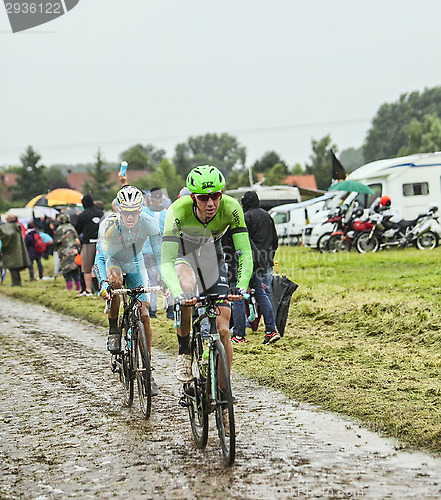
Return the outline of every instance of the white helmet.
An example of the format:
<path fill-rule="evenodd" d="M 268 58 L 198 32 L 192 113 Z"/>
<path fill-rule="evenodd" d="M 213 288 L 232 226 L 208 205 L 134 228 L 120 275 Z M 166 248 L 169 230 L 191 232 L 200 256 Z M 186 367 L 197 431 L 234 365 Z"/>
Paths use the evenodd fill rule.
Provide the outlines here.
<path fill-rule="evenodd" d="M 143 204 L 143 195 L 141 191 L 137 188 L 133 186 L 124 186 L 117 194 L 116 198 L 118 206 L 120 211 L 140 211 Z"/>

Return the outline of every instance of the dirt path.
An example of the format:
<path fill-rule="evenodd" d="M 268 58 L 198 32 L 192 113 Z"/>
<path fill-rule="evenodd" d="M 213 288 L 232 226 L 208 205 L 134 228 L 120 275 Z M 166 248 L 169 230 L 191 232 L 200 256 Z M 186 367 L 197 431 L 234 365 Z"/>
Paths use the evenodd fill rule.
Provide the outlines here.
<path fill-rule="evenodd" d="M 105 350 L 105 330 L 54 313 L 44 308 L 22 303 L 0 296 L 0 392 L 1 396 L 0 429 L 0 498 L 90 498 L 101 497 L 201 499 L 212 498 L 439 498 L 441 494 L 441 460 L 424 454 L 398 451 L 394 440 L 385 439 L 335 415 L 317 411 L 235 376 L 232 382 L 239 402 L 236 408 L 237 419 L 241 428 L 238 438 L 236 464 L 231 468 L 224 467 L 212 418 L 208 446 L 202 452 L 194 447 L 186 411 L 178 405 L 179 386 L 174 377 L 174 358 L 157 351 L 152 354 L 160 395 L 154 399 L 152 417 L 148 422 L 142 419 L 137 400 L 132 410 L 123 407 L 120 387 L 109 366 L 109 357 Z"/>

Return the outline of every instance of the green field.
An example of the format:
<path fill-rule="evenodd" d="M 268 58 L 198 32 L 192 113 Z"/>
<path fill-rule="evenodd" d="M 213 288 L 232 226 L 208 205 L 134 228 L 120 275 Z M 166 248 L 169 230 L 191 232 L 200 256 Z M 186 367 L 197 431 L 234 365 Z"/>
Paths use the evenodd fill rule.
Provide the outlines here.
<path fill-rule="evenodd" d="M 234 368 L 265 384 L 280 389 L 290 397 L 350 416 L 374 430 L 399 438 L 404 445 L 441 453 L 441 367 L 440 318 L 441 278 L 439 270 L 441 248 L 424 252 L 414 249 L 383 251 L 376 254 L 364 255 L 353 252 L 346 254 L 322 254 L 299 247 L 281 247 L 277 254 L 280 271 L 299 284 L 299 289 L 294 293 L 284 338 L 271 346 L 262 345 L 264 333 L 262 328 L 256 333 L 249 333 L 247 344 L 234 346 Z M 75 293 L 64 292 L 64 281 L 61 276 L 54 281 L 25 282 L 22 288 L 8 286 L 9 276 L 0 287 L 0 292 L 23 300 L 34 301 L 63 312 L 102 325 L 107 323 L 103 313 L 103 303 L 100 299 L 77 297 Z M 153 322 L 156 345 L 176 352 L 176 335 L 163 310 Z M 22 272 L 23 277 L 28 278 L 28 273 Z"/>

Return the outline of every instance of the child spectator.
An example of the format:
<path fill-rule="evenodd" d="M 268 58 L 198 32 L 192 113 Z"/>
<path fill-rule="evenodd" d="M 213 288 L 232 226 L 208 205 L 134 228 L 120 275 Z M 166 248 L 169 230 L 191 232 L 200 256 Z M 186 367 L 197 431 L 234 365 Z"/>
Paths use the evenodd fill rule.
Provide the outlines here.
<path fill-rule="evenodd" d="M 43 266 L 41 261 L 44 251 L 40 252 L 36 247 L 36 235 L 39 234 L 35 227 L 35 224 L 32 222 L 28 222 L 28 228 L 26 232 L 25 241 L 26 246 L 29 257 L 30 263 L 29 269 L 30 281 L 35 281 L 34 268 L 34 261 L 36 262 L 38 270 L 39 275 L 39 279 L 43 279 Z"/>

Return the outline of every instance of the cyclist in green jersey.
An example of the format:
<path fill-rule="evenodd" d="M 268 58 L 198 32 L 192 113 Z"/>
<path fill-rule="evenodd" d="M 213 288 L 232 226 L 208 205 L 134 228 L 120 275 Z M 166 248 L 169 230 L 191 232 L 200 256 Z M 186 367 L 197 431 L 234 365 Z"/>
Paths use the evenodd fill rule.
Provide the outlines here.
<path fill-rule="evenodd" d="M 194 168 L 187 176 L 186 184 L 192 195 L 178 198 L 167 210 L 163 239 L 161 262 L 161 274 L 176 301 L 181 301 L 184 306 L 181 313 L 181 325 L 177 328 L 179 351 L 176 373 L 178 380 L 185 382 L 192 379 L 189 337 L 191 322 L 192 307 L 195 303 L 196 286 L 198 295 L 216 293 L 228 296 L 229 300 L 240 300 L 247 289 L 253 268 L 251 248 L 242 208 L 238 201 L 231 197 L 223 194 L 225 183 L 224 175 L 215 167 L 206 165 Z M 239 264 L 237 288 L 229 290 L 224 254 L 221 243 L 221 237 L 230 227 Z M 229 301 L 219 303 L 218 328 L 230 368 L 232 361 L 232 349 L 229 332 L 229 324 L 231 312 Z"/>

